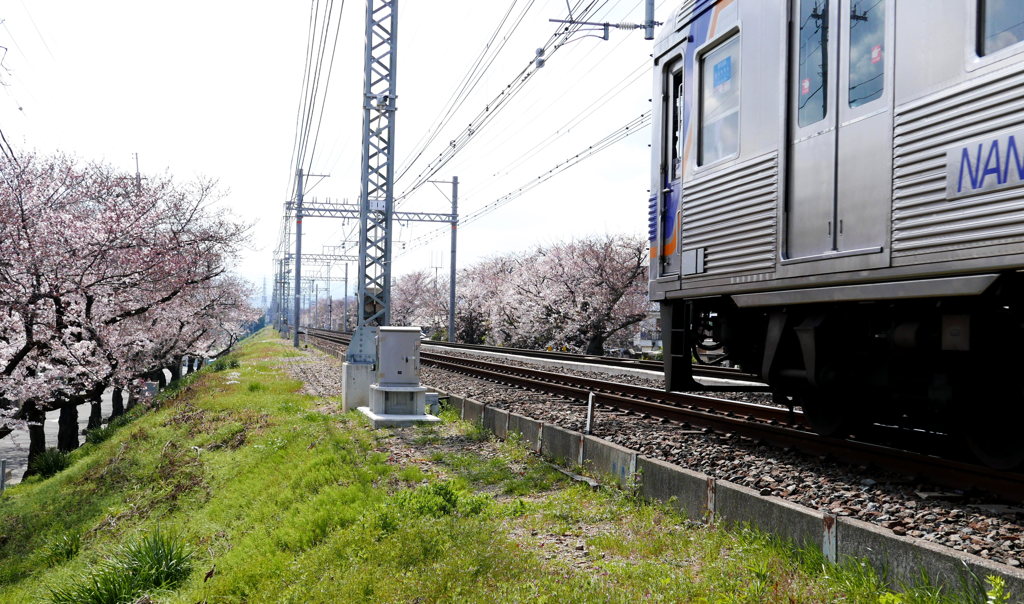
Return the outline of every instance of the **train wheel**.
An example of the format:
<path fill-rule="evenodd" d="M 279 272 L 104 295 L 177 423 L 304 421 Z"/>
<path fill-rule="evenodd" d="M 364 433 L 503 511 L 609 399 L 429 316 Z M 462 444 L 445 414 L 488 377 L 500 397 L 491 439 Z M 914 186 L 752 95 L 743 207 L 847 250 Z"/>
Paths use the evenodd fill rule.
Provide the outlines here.
<path fill-rule="evenodd" d="M 804 420 L 815 433 L 824 436 L 846 436 L 853 422 L 850 408 L 840 397 L 814 392 L 816 393 L 803 393 L 794 397 L 796 403 L 802 407 Z"/>

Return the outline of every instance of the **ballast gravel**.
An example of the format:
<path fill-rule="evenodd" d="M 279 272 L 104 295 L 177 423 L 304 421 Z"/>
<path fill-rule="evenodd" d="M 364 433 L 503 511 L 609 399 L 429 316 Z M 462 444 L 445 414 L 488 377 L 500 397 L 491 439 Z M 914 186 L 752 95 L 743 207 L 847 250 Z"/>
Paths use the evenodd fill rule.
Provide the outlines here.
<path fill-rule="evenodd" d="M 852 466 L 756 442 L 748 438 L 701 429 L 658 418 L 645 417 L 627 412 L 596 408 L 592 428 L 593 434 L 645 455 L 741 485 L 815 509 L 874 523 L 901 535 L 915 537 L 1016 567 L 1024 566 L 1024 506 L 1019 502 L 1005 502 L 969 493 L 957 492 L 876 468 Z M 535 393 L 425 366 L 421 374 L 422 384 L 571 430 L 582 431 L 586 413 L 586 403 Z M 332 357 L 316 355 L 286 361 L 302 367 L 296 378 L 340 392 L 340 361 Z M 584 372 L 561 368 L 548 370 L 659 388 L 660 384 L 647 378 Z M 734 398 L 764 403 L 764 394 L 738 393 Z M 519 360 L 502 359 L 503 363 L 527 363 Z M 471 354 L 461 351 L 451 356 L 466 356 Z"/>

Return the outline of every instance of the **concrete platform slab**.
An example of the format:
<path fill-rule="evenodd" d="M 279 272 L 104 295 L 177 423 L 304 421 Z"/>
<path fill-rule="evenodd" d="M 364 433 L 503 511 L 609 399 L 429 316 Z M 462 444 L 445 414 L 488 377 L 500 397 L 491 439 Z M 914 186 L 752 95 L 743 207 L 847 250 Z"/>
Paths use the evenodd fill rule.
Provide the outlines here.
<path fill-rule="evenodd" d="M 732 523 L 745 522 L 764 531 L 791 540 L 798 545 L 812 545 L 818 549 L 822 548 L 824 532 L 824 514 L 772 496 L 762 496 L 755 490 L 718 479 L 715 486 L 715 514 L 727 522 Z"/>
<path fill-rule="evenodd" d="M 932 583 L 955 590 L 961 589 L 965 581 L 969 584 L 977 578 L 983 582 L 988 575 L 997 575 L 1005 578 L 1007 589 L 1020 601 L 1024 601 L 1024 571 L 989 561 L 979 557 L 947 548 L 919 539 L 897 536 L 887 529 L 865 522 L 848 518 L 839 518 L 837 525 L 837 547 L 840 561 L 849 557 L 865 558 L 882 574 L 886 576 L 894 588 L 919 581 L 923 569 Z"/>
<path fill-rule="evenodd" d="M 508 434 L 519 433 L 522 437 L 524 442 L 532 446 L 533 450 L 538 453 L 540 452 L 541 436 L 543 423 L 515 413 L 509 413 L 509 417 L 507 429 Z"/>
<path fill-rule="evenodd" d="M 571 467 L 582 463 L 582 433 L 566 430 L 546 423 L 543 429 L 541 441 L 541 454 L 558 463 Z"/>
<path fill-rule="evenodd" d="M 369 407 L 359 407 L 358 410 L 369 418 L 374 428 L 389 427 L 405 427 L 425 423 L 430 423 L 441 422 L 440 418 L 429 414 L 417 415 L 379 414 L 372 412 Z"/>
<path fill-rule="evenodd" d="M 498 438 L 502 439 L 507 438 L 509 414 L 508 412 L 491 406 L 484 407 L 482 419 L 484 427 L 492 432 Z"/>
<path fill-rule="evenodd" d="M 627 448 L 593 436 L 583 435 L 583 467 L 599 477 L 614 476 L 616 481 L 622 486 L 630 485 L 636 472 L 637 462 L 637 453 Z"/>
<path fill-rule="evenodd" d="M 648 499 L 669 503 L 693 520 L 702 520 L 708 515 L 708 476 L 702 473 L 693 471 L 659 460 L 638 456 L 637 463 L 640 485 L 640 495 Z"/>

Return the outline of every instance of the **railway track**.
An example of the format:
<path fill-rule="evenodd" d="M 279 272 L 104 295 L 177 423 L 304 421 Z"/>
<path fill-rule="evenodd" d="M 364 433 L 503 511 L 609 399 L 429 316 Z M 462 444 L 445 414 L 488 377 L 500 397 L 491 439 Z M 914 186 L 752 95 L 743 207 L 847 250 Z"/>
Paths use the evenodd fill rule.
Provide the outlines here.
<path fill-rule="evenodd" d="M 943 440 L 945 435 L 932 435 L 879 426 L 870 435 L 870 441 L 822 437 L 807 429 L 801 413 L 783 408 L 685 393 L 678 393 L 584 377 L 421 351 L 421 362 L 440 369 L 585 403 L 592 394 L 595 406 L 660 418 L 723 433 L 734 434 L 783 447 L 790 447 L 813 455 L 827 456 L 850 463 L 872 465 L 892 471 L 927 479 L 941 485 L 961 489 L 975 489 L 1017 500 L 1024 498 L 1024 474 L 1001 471 L 943 456 L 942 451 L 956 451 L 956 446 Z M 307 335 L 326 344 L 337 351 L 349 341 L 343 334 L 319 330 L 308 330 Z M 907 441 L 909 437 L 929 453 L 906 450 L 890 443 Z"/>
<path fill-rule="evenodd" d="M 562 352 L 537 350 L 435 341 L 424 341 L 423 346 L 455 349 L 470 352 L 481 352 L 519 356 L 538 359 L 552 360 L 608 367 L 635 369 L 663 373 L 663 361 L 642 360 L 593 355 L 585 355 Z M 711 365 L 695 365 L 693 371 L 695 376 L 730 380 L 760 384 L 759 377 L 736 368 Z M 735 391 L 767 391 L 767 385 L 739 385 L 724 387 L 709 384 L 708 391 L 720 390 Z M 340 338 L 339 343 L 347 343 L 350 334 L 328 330 L 309 330 L 309 331 Z"/>

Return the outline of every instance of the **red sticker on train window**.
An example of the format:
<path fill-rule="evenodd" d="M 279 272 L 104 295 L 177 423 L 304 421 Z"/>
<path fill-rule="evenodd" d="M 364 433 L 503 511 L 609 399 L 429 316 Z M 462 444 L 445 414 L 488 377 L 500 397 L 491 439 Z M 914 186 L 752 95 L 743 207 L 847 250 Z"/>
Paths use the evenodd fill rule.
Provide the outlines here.
<path fill-rule="evenodd" d="M 882 60 L 882 45 L 876 45 L 872 48 L 871 55 L 871 63 L 873 64 L 877 63 Z"/>
<path fill-rule="evenodd" d="M 804 78 L 801 83 L 801 94 L 805 95 L 809 94 L 811 89 L 810 84 L 810 78 Z"/>

